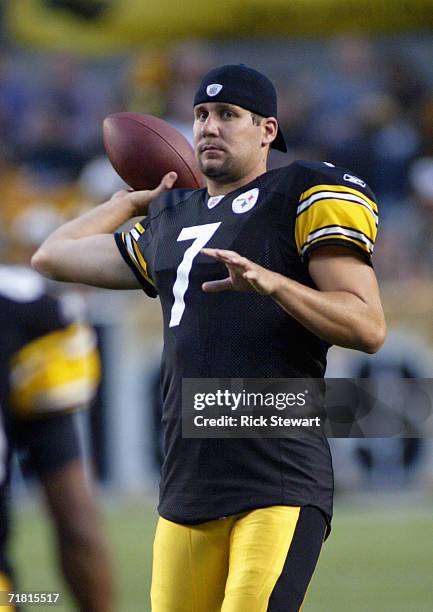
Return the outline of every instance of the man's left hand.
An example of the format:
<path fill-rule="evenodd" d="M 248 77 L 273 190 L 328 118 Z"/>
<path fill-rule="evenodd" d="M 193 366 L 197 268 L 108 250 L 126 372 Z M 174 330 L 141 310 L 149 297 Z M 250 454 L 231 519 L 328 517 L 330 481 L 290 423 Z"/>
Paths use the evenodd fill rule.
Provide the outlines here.
<path fill-rule="evenodd" d="M 220 280 L 204 282 L 202 286 L 203 291 L 208 292 L 218 292 L 230 290 L 239 291 L 255 291 L 263 295 L 270 295 L 274 293 L 277 288 L 280 275 L 254 263 L 246 258 L 233 251 L 219 249 L 205 248 L 200 252 L 210 257 L 225 264 L 229 274 L 227 278 Z"/>

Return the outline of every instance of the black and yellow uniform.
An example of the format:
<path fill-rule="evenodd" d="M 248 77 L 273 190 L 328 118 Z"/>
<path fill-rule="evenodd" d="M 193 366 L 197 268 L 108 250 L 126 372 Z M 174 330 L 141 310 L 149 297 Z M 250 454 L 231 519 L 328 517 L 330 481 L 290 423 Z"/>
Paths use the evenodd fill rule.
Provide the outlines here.
<path fill-rule="evenodd" d="M 96 348 L 96 339 L 92 330 L 86 326 L 73 323 L 65 313 L 60 301 L 47 294 L 43 279 L 35 272 L 22 266 L 0 266 L 0 332 L 1 340 L 0 363 L 0 402 L 3 410 L 5 431 L 8 444 L 7 472 L 10 465 L 10 456 L 14 450 L 19 451 L 25 466 L 41 477 L 46 477 L 82 455 L 74 416 L 71 411 L 88 403 L 94 394 L 99 380 L 99 358 Z M 0 573 L 11 574 L 6 552 L 9 506 L 6 475 L 5 481 L 0 489 Z"/>
<path fill-rule="evenodd" d="M 128 233 L 117 233 L 115 237 L 120 251 L 148 295 L 160 298 L 164 321 L 164 347 L 162 373 L 162 387 L 164 404 L 165 458 L 162 470 L 159 511 L 164 519 L 185 525 L 193 525 L 270 506 L 317 507 L 330 523 L 332 513 L 333 479 L 329 448 L 325 437 L 302 439 L 182 439 L 181 418 L 182 378 L 319 378 L 324 375 L 328 345 L 296 321 L 269 297 L 253 293 L 226 292 L 215 294 L 204 293 L 201 288 L 203 282 L 227 277 L 225 266 L 199 253 L 203 247 L 233 250 L 262 266 L 311 287 L 316 287 L 308 272 L 308 258 L 311 251 L 325 245 L 338 245 L 353 250 L 370 263 L 377 227 L 377 207 L 372 193 L 363 181 L 346 170 L 322 162 L 295 162 L 289 166 L 270 171 L 223 197 L 209 197 L 206 190 L 172 190 L 151 203 L 149 215 Z"/>

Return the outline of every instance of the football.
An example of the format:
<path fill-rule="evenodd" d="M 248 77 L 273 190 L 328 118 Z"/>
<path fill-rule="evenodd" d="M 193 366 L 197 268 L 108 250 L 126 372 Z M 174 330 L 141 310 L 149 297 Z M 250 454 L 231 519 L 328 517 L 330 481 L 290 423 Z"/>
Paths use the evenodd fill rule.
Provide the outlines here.
<path fill-rule="evenodd" d="M 195 159 L 193 149 L 184 136 L 164 120 L 153 116 L 134 112 L 119 112 L 107 116 L 103 123 L 103 141 L 109 159 L 114 168 L 123 180 L 135 190 L 156 188 L 164 175 L 170 171 L 175 171 L 179 177 L 173 187 L 180 188 L 200 188 L 203 184 L 202 176 Z"/>

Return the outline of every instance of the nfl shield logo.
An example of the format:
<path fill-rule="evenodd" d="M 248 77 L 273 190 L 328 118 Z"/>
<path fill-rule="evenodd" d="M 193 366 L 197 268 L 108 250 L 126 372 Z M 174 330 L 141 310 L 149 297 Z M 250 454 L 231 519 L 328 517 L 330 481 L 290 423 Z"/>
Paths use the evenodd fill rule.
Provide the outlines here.
<path fill-rule="evenodd" d="M 210 84 L 212 85 L 208 85 L 206 89 L 207 94 L 212 97 L 216 96 L 222 89 L 224 87 L 220 84 Z"/>

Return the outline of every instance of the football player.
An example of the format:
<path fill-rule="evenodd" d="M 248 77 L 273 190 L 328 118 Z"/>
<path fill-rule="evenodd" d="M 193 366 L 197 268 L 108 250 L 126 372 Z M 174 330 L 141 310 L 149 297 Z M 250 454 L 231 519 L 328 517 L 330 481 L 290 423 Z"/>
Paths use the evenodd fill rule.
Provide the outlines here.
<path fill-rule="evenodd" d="M 113 609 L 113 581 L 110 560 L 95 501 L 90 489 L 76 427 L 74 411 L 89 404 L 95 394 L 99 380 L 99 359 L 94 332 L 89 326 L 70 320 L 60 301 L 49 295 L 41 276 L 25 266 L 0 265 L 0 327 L 2 342 L 0 357 L 0 400 L 5 412 L 5 426 L 9 447 L 9 457 L 14 450 L 19 454 L 24 468 L 37 476 L 42 486 L 55 529 L 61 568 L 80 611 L 109 612 Z M 0 489 L 0 590 L 12 590 L 12 570 L 7 550 L 9 531 L 10 503 L 6 483 Z"/>
<path fill-rule="evenodd" d="M 287 150 L 278 124 L 277 99 L 273 84 L 262 74 L 244 65 L 228 65 L 211 70 L 199 85 L 194 100 L 194 144 L 197 160 L 206 179 L 206 188 L 193 190 L 173 189 L 177 174 L 169 172 L 154 191 L 119 192 L 109 201 L 55 231 L 35 254 L 32 264 L 44 274 L 57 279 L 120 289 L 141 287 L 148 296 L 160 298 L 164 322 L 164 349 L 162 371 L 164 440 L 165 454 L 160 487 L 159 520 L 155 541 L 151 598 L 153 612 L 265 612 L 299 611 L 331 521 L 333 486 L 331 459 L 326 437 L 191 439 L 182 438 L 182 379 L 187 378 L 323 378 L 327 351 L 332 344 L 375 353 L 384 341 L 385 323 L 376 279 L 371 263 L 378 218 L 376 199 L 364 181 L 348 170 L 328 163 L 301 161 L 267 172 L 268 149 Z M 147 215 L 128 232 L 115 232 L 120 225 L 137 215 Z"/>

